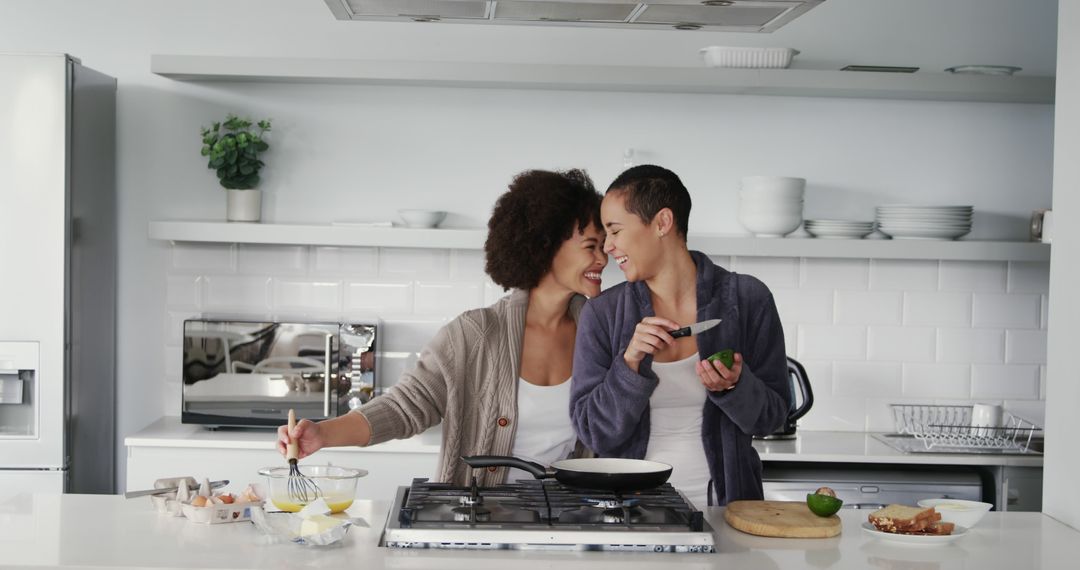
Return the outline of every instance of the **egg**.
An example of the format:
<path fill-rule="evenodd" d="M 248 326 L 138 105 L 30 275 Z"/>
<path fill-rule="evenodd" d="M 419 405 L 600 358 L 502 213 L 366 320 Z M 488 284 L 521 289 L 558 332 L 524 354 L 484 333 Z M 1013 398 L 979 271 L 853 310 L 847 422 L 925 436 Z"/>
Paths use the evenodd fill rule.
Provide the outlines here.
<path fill-rule="evenodd" d="M 218 497 L 223 504 L 231 504 L 235 502 L 234 497 L 230 494 L 223 494 Z"/>
<path fill-rule="evenodd" d="M 207 506 L 208 502 L 208 498 L 201 495 L 199 495 L 194 497 L 191 501 L 191 505 L 197 507 L 203 507 Z"/>

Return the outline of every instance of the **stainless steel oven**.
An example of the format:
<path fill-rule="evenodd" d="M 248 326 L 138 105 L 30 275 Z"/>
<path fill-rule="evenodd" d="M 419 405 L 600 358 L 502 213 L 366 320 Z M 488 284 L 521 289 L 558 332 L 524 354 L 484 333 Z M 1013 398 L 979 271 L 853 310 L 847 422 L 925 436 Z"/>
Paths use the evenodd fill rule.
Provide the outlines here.
<path fill-rule="evenodd" d="M 289 408 L 295 409 L 298 417 L 316 420 L 339 416 L 367 401 L 375 391 L 375 363 L 377 328 L 375 323 L 251 321 L 201 318 L 185 320 L 183 333 L 182 422 L 212 426 L 277 426 L 286 422 Z"/>

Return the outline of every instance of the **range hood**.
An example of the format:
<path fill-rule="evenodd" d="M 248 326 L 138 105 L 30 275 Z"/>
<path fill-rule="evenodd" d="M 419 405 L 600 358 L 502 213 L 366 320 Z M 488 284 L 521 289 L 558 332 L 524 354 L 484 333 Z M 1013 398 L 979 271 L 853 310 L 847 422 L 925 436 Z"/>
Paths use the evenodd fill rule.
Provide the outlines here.
<path fill-rule="evenodd" d="M 574 26 L 640 29 L 661 29 L 751 32 L 773 32 L 825 0 L 661 0 L 646 2 L 630 2 L 623 0 L 324 0 L 332 12 L 339 20 L 370 21 L 397 21 Z"/>

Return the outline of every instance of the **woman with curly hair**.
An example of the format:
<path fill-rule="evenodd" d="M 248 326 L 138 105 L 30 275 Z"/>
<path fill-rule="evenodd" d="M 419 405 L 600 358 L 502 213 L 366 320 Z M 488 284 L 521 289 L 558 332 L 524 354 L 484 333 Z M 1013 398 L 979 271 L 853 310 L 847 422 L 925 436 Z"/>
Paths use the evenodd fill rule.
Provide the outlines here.
<path fill-rule="evenodd" d="M 418 362 L 389 391 L 348 414 L 317 423 L 302 419 L 290 434 L 285 426 L 278 427 L 278 450 L 284 454 L 290 439 L 298 443 L 300 459 L 324 447 L 351 445 L 367 446 L 393 439 L 408 438 L 442 422 L 442 445 L 435 480 L 467 485 L 474 471 L 459 458 L 471 455 L 514 455 L 546 464 L 585 452 L 578 444 L 569 417 L 570 381 L 577 317 L 586 298 L 598 295 L 606 262 L 600 220 L 601 197 L 584 171 L 553 172 L 533 170 L 520 173 L 497 201 L 488 225 L 485 271 L 495 283 L 513 291 L 489 307 L 467 311 L 440 329 L 421 354 Z M 483 487 L 529 476 L 503 467 L 479 471 L 478 481 Z"/>

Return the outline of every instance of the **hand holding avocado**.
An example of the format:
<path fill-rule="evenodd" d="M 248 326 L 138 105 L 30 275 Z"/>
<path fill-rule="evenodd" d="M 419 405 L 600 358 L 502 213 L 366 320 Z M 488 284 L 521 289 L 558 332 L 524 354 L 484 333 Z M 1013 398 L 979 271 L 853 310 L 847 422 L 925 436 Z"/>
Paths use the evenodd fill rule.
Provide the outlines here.
<path fill-rule="evenodd" d="M 711 391 L 723 391 L 733 389 L 737 383 L 741 374 L 742 366 L 742 356 L 731 349 L 724 349 L 710 356 L 705 361 L 697 363 L 697 372 L 704 386 Z"/>

